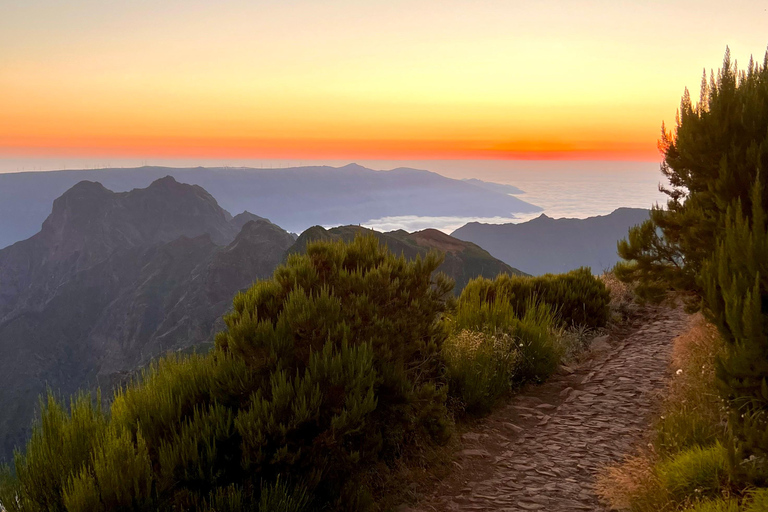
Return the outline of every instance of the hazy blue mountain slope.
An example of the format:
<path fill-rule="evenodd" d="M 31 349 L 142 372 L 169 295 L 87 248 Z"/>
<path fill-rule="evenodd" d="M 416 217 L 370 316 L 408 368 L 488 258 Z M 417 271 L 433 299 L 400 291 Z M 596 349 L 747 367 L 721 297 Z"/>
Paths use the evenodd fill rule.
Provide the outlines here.
<path fill-rule="evenodd" d="M 616 244 L 618 240 L 625 237 L 630 227 L 641 223 L 648 218 L 649 211 L 644 209 L 620 208 L 608 215 L 592 217 L 585 219 L 553 219 L 544 215 L 525 223 L 513 224 L 493 224 L 469 223 L 453 232 L 452 236 L 475 243 L 487 250 L 490 254 L 523 271 L 535 275 L 564 272 L 583 266 L 590 266 L 595 273 L 613 267 L 618 260 Z"/>
<path fill-rule="evenodd" d="M 36 234 L 49 212 L 51 202 L 77 183 L 84 180 L 99 182 L 109 190 L 122 191 L 146 187 L 155 180 L 170 175 L 183 182 L 198 185 L 216 198 L 222 207 L 232 212 L 255 211 L 289 231 L 300 232 L 313 225 L 359 224 L 376 218 L 405 215 L 474 217 L 509 216 L 516 212 L 527 213 L 541 210 L 502 191 L 485 188 L 460 180 L 450 179 L 432 172 L 410 169 L 375 171 L 352 164 L 344 167 L 302 167 L 283 169 L 196 168 L 182 169 L 151 167 L 122 169 L 78 170 L 0 174 L 0 248 Z"/>

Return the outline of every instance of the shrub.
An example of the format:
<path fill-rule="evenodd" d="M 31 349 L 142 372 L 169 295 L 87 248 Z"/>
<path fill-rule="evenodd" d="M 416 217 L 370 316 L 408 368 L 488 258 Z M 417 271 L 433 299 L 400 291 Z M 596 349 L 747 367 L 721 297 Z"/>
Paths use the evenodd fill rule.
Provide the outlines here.
<path fill-rule="evenodd" d="M 502 332 L 494 334 L 464 329 L 449 337 L 444 346 L 450 394 L 458 398 L 464 411 L 471 414 L 480 414 L 488 412 L 499 399 L 510 391 L 520 363 L 520 356 L 515 338 L 509 334 Z"/>
<path fill-rule="evenodd" d="M 750 492 L 748 496 L 748 503 L 744 511 L 745 512 L 763 512 L 768 510 L 768 487 Z"/>
<path fill-rule="evenodd" d="M 754 184 L 751 196 L 751 216 L 745 215 L 740 200 L 727 209 L 723 238 L 711 258 L 704 266 L 701 280 L 707 293 L 708 312 L 727 342 L 727 351 L 719 360 L 718 375 L 724 397 L 730 401 L 732 412 L 730 422 L 737 441 L 737 460 L 747 462 L 736 466 L 743 481 L 762 486 L 768 485 L 768 279 L 768 218 L 763 199 L 764 189 L 759 179 Z"/>
<path fill-rule="evenodd" d="M 469 297 L 479 296 L 489 303 L 494 303 L 496 296 L 505 297 L 519 317 L 524 316 L 528 305 L 534 303 L 543 303 L 555 311 L 561 325 L 583 325 L 593 328 L 605 326 L 609 318 L 609 310 L 610 294 L 604 283 L 593 275 L 587 267 L 562 274 L 551 274 L 535 277 L 500 275 L 493 280 L 478 278 L 470 282 L 462 293 L 459 302 Z"/>
<path fill-rule="evenodd" d="M 739 500 L 734 499 L 718 498 L 720 499 L 702 501 L 691 507 L 684 509 L 688 512 L 744 512 L 744 511 L 739 504 Z"/>
<path fill-rule="evenodd" d="M 765 512 L 768 508 L 768 489 L 758 489 L 758 490 L 747 493 L 746 497 L 741 501 L 735 498 L 723 498 L 705 501 L 698 503 L 692 507 L 686 509 L 686 512 Z"/>
<path fill-rule="evenodd" d="M 0 474 L 0 503 L 10 510 L 271 510 L 298 511 L 308 507 L 363 508 L 372 501 L 360 475 L 369 467 L 401 457 L 418 444 L 446 441 L 450 424 L 445 405 L 446 390 L 442 347 L 448 332 L 442 319 L 454 284 L 443 275 L 431 276 L 442 260 L 435 253 L 409 262 L 392 255 L 372 237 L 360 237 L 350 243 L 310 242 L 305 255 L 292 255 L 270 280 L 260 282 L 234 299 L 234 311 L 225 317 L 226 329 L 216 337 L 216 348 L 207 355 L 167 356 L 144 371 L 141 378 L 116 394 L 108 418 L 84 396 L 73 402 L 70 412 L 50 397 L 25 452 L 16 455 L 16 477 Z"/>
<path fill-rule="evenodd" d="M 675 456 L 658 464 L 655 469 L 662 488 L 674 502 L 683 503 L 692 496 L 716 496 L 727 479 L 728 471 L 728 457 L 726 448 L 719 443 L 706 448 L 694 447 L 679 453 Z"/>
<path fill-rule="evenodd" d="M 40 417 L 35 425 L 25 453 L 16 453 L 15 460 L 16 478 L 5 477 L 5 485 L 0 485 L 0 504 L 10 510 L 63 510 L 62 499 L 64 487 L 70 475 L 76 474 L 89 463 L 94 442 L 106 428 L 107 420 L 99 406 L 94 404 L 92 397 L 86 394 L 81 394 L 71 400 L 69 411 L 49 392 L 46 400 L 40 402 Z M 101 400 L 97 397 L 96 404 Z"/>
<path fill-rule="evenodd" d="M 549 307 L 529 299 L 522 317 L 518 317 L 510 301 L 498 295 L 493 301 L 488 301 L 477 287 L 463 293 L 450 323 L 453 332 L 444 346 L 450 393 L 460 401 L 466 413 L 483 413 L 489 411 L 499 398 L 509 393 L 514 386 L 526 380 L 542 380 L 554 372 L 559 363 L 562 353 L 557 337 L 553 330 L 554 318 Z"/>

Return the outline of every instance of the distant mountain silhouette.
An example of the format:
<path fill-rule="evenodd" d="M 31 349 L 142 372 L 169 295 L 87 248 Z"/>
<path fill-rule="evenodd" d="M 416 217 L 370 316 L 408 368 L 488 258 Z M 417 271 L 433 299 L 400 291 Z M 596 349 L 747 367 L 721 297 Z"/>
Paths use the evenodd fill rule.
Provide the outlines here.
<path fill-rule="evenodd" d="M 106 391 L 164 352 L 210 347 L 215 332 L 223 328 L 222 316 L 231 306 L 233 296 L 259 279 L 268 277 L 290 251 L 303 251 L 308 239 L 329 238 L 350 239 L 365 229 L 349 226 L 331 229 L 311 228 L 298 238 L 262 217 L 246 212 L 233 217 L 201 186 L 183 184 L 166 175 L 145 188 L 116 193 L 95 182 L 84 181 L 74 185 L 53 202 L 53 209 L 36 235 L 0 250 L 0 437 L 0 459 L 8 459 L 12 449 L 26 440 L 38 397 L 48 386 L 63 397 L 85 387 L 99 385 Z M 459 290 L 473 276 L 517 271 L 476 246 L 432 229 L 412 234 L 406 232 L 374 233 L 393 250 L 410 258 L 434 248 L 446 252 L 446 260 L 441 269 L 455 279 Z"/>
<path fill-rule="evenodd" d="M 256 211 L 286 229 L 298 233 L 313 225 L 363 224 L 370 220 L 392 216 L 507 217 L 515 213 L 532 213 L 542 209 L 509 195 L 505 185 L 488 184 L 483 186 L 449 178 L 427 171 L 402 168 L 389 171 L 376 171 L 354 164 L 337 168 L 325 166 L 278 169 L 191 168 L 183 169 L 148 167 L 125 169 L 75 170 L 0 174 L 0 248 L 29 237 L 36 233 L 50 211 L 51 202 L 75 184 L 84 180 L 99 182 L 110 190 L 123 191 L 145 187 L 155 180 L 170 175 L 180 181 L 201 186 L 219 201 L 222 207 L 230 211 Z M 498 190 L 486 185 L 495 185 L 504 189 Z"/>
<path fill-rule="evenodd" d="M 625 237 L 630 227 L 641 223 L 649 217 L 649 209 L 619 208 L 610 214 L 582 219 L 554 219 L 544 215 L 527 222 L 516 224 L 495 224 L 469 223 L 453 232 L 451 236 L 478 244 L 495 257 L 525 272 L 535 275 L 564 272 L 583 266 L 588 266 L 597 273 L 613 267 L 619 259 L 617 253 L 617 241 Z"/>
<path fill-rule="evenodd" d="M 456 281 L 455 292 L 464 288 L 470 279 L 480 276 L 494 277 L 501 273 L 524 275 L 521 271 L 493 257 L 485 250 L 473 243 L 460 240 L 435 229 L 429 229 L 412 233 L 401 230 L 383 233 L 356 226 L 342 226 L 326 230 L 319 226 L 314 226 L 301 234 L 289 252 L 301 252 L 305 250 L 307 242 L 313 240 L 341 240 L 350 241 L 358 234 L 372 233 L 395 254 L 401 254 L 410 259 L 434 249 L 445 254 L 445 261 L 438 269 Z"/>

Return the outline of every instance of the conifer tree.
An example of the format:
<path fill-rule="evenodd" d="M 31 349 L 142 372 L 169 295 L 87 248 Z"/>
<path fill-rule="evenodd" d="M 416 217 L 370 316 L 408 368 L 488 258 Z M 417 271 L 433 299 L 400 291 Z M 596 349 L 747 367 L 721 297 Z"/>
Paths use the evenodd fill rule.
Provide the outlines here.
<path fill-rule="evenodd" d="M 724 230 L 727 209 L 739 199 L 744 215 L 749 216 L 751 211 L 750 191 L 759 170 L 768 168 L 768 52 L 761 67 L 751 60 L 745 70 L 739 72 L 727 49 L 721 70 L 702 79 L 700 100 L 694 105 L 686 88 L 679 109 L 674 133 L 668 131 L 663 124 L 659 148 L 665 157 L 660 169 L 671 185 L 660 189 L 669 197 L 665 208 L 655 207 L 647 222 L 631 229 L 627 238 L 618 244 L 619 255 L 625 260 L 615 267 L 619 279 L 638 283 L 638 294 L 649 299 L 660 299 L 668 288 L 702 293 L 702 287 L 697 277 Z M 761 198 L 765 200 L 768 194 L 762 190 Z"/>
<path fill-rule="evenodd" d="M 704 265 L 702 279 L 709 313 L 728 343 L 728 350 L 718 365 L 718 377 L 725 397 L 731 405 L 731 427 L 736 439 L 737 457 L 735 467 L 745 479 L 759 485 L 768 485 L 768 230 L 761 180 L 754 183 L 751 199 L 751 216 L 745 215 L 738 199 L 727 211 L 724 233 L 714 254 Z"/>

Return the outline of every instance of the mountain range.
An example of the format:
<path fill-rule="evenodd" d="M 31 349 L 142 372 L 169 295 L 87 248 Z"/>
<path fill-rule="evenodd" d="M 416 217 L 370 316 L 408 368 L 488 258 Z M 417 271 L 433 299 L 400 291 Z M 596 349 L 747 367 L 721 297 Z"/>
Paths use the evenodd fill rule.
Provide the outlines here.
<path fill-rule="evenodd" d="M 183 168 L 147 167 L 128 169 L 73 170 L 0 174 L 0 248 L 35 234 L 50 211 L 51 202 L 77 183 L 84 180 L 98 182 L 113 191 L 120 192 L 145 187 L 154 180 L 170 175 L 181 182 L 199 185 L 215 197 L 223 208 L 232 211 L 257 211 L 285 229 L 298 233 L 314 225 L 334 226 L 349 224 L 364 224 L 368 221 L 387 217 L 408 215 L 432 217 L 509 217 L 515 213 L 533 213 L 542 209 L 510 195 L 517 188 L 474 180 L 466 181 L 451 179 L 429 171 L 401 168 L 388 171 L 376 171 L 354 164 L 336 168 L 326 166 L 271 169 L 237 168 Z"/>
<path fill-rule="evenodd" d="M 297 237 L 265 218 L 246 212 L 233 217 L 203 187 L 180 183 L 169 175 L 153 182 L 146 188 L 115 193 L 96 181 L 80 181 L 56 199 L 38 234 L 0 250 L 0 458 L 6 457 L 26 439 L 39 395 L 48 387 L 63 396 L 99 385 L 105 392 L 162 353 L 208 344 L 223 325 L 221 317 L 230 307 L 233 296 L 258 279 L 268 277 L 290 252 L 301 252 L 312 239 L 350 239 L 360 232 L 371 232 L 395 252 L 411 258 L 435 248 L 447 254 L 441 269 L 457 281 L 457 292 L 473 276 L 493 277 L 500 272 L 520 273 L 472 243 L 461 241 L 438 231 L 378 233 L 351 225 L 327 230 L 316 225 Z"/>
<path fill-rule="evenodd" d="M 640 224 L 649 217 L 649 210 L 633 208 L 620 208 L 607 215 L 579 219 L 567 218 L 553 219 L 543 214 L 535 219 L 519 224 L 499 224 L 469 223 L 454 231 L 450 236 L 479 245 L 493 256 L 527 273 L 534 275 L 565 272 L 584 266 L 589 266 L 595 274 L 611 268 L 618 262 L 617 241 L 626 237 L 630 227 Z"/>

